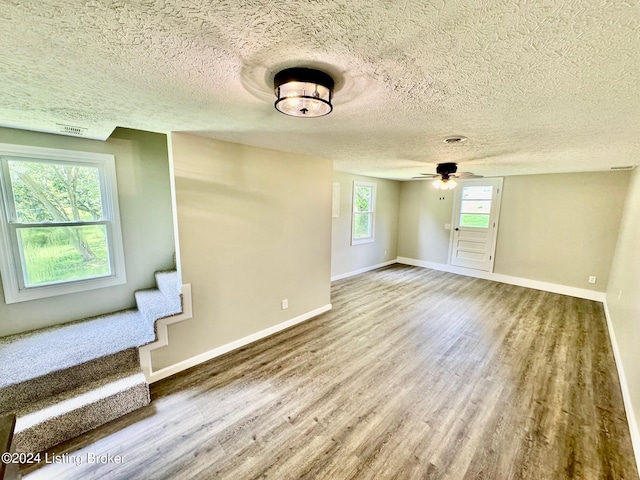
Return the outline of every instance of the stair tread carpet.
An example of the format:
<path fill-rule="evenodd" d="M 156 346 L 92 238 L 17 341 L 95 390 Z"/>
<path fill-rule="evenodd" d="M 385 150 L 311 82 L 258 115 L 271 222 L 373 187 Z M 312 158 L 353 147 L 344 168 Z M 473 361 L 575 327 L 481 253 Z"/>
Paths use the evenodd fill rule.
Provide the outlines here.
<path fill-rule="evenodd" d="M 90 404 L 128 390 L 140 384 L 147 384 L 143 373 L 138 371 L 129 371 L 94 382 L 60 394 L 37 403 L 32 404 L 23 410 L 16 412 L 18 416 L 16 427 L 16 434 L 45 421 L 75 411 L 78 407 Z"/>
<path fill-rule="evenodd" d="M 0 379 L 0 388 L 46 375 L 54 371 L 68 368 L 120 351 L 145 344 L 155 339 L 154 333 L 141 319 L 137 310 L 127 310 L 108 315 L 18 335 L 0 338 L 0 363 L 3 367 L 3 374 Z M 26 364 L 30 368 L 23 368 Z"/>

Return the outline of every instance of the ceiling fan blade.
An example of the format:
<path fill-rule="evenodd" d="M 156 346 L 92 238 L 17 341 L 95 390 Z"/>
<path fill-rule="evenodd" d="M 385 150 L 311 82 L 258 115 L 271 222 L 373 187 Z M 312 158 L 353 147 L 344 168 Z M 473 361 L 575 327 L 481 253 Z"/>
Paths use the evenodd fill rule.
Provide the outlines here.
<path fill-rule="evenodd" d="M 453 176 L 461 179 L 470 178 L 483 178 L 483 176 L 481 175 L 477 175 L 473 173 L 469 172 L 461 172 Z"/>
<path fill-rule="evenodd" d="M 415 178 L 436 178 L 441 176 L 437 174 L 419 173 L 420 177 L 412 177 Z"/>

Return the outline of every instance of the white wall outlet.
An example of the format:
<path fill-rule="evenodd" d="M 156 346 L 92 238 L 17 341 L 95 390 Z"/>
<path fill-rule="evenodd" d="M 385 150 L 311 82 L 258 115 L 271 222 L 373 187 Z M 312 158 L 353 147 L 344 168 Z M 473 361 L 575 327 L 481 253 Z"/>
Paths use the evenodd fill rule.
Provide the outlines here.
<path fill-rule="evenodd" d="M 450 230 L 451 228 L 451 224 L 447 223 L 444 226 L 445 230 Z"/>
<path fill-rule="evenodd" d="M 589 276 L 588 281 L 591 284 L 595 284 L 596 282 L 596 276 Z"/>
<path fill-rule="evenodd" d="M 384 256 L 386 259 L 386 255 L 387 257 L 388 252 L 386 249 L 384 252 Z"/>
<path fill-rule="evenodd" d="M 283 311 L 289 307 L 288 303 L 288 299 L 283 299 L 281 302 L 281 306 Z"/>

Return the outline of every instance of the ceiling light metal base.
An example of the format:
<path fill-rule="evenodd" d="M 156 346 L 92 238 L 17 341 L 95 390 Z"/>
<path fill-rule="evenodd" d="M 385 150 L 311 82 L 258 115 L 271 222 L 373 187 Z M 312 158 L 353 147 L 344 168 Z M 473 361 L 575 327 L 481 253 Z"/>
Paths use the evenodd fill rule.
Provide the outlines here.
<path fill-rule="evenodd" d="M 331 103 L 334 84 L 332 77 L 322 71 L 306 68 L 289 68 L 276 74 L 274 80 L 274 88 L 277 99 L 275 103 L 275 109 L 287 115 L 305 118 L 311 118 L 323 116 L 329 114 L 333 108 Z"/>

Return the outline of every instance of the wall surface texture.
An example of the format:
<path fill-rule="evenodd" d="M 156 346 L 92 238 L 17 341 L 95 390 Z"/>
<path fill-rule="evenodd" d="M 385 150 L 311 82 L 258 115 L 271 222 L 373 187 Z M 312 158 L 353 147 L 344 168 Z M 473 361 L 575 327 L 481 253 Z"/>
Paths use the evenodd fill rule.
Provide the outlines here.
<path fill-rule="evenodd" d="M 445 230 L 445 224 L 451 223 L 454 192 L 436 190 L 429 181 L 414 181 L 401 183 L 399 227 L 398 250 L 398 256 L 424 261 L 444 264 L 448 264 L 450 230 Z"/>
<path fill-rule="evenodd" d="M 606 290 L 628 184 L 629 172 L 622 171 L 544 175 L 510 176 L 504 178 L 504 182 L 495 258 L 494 273 L 602 292 Z M 442 193 L 431 186 L 429 182 L 404 182 L 401 187 L 399 248 L 398 256 L 444 264 L 448 264 L 450 230 L 445 230 L 444 223 L 452 223 L 453 193 Z M 597 277 L 597 284 L 589 284 L 587 278 L 592 275 Z"/>
<path fill-rule="evenodd" d="M 332 162 L 325 159 L 297 155 L 219 141 L 187 134 L 171 134 L 182 281 L 192 285 L 193 318 L 169 327 L 169 346 L 153 351 L 152 358 L 155 370 L 171 366 L 330 304 L 331 208 Z M 288 299 L 289 309 L 281 310 L 282 299 Z"/>
<path fill-rule="evenodd" d="M 619 237 L 611 271 L 606 300 L 611 323 L 616 339 L 622 367 L 624 371 L 632 406 L 633 413 L 636 420 L 640 418 L 640 350 L 638 346 L 640 342 L 640 170 L 636 170 L 633 175 L 628 195 Z"/>
<path fill-rule="evenodd" d="M 134 290 L 155 287 L 154 271 L 172 268 L 175 248 L 172 214 L 167 142 L 165 135 L 118 128 L 106 142 L 101 141 L 11 129 L 0 128 L 0 143 L 114 154 L 116 161 L 116 169 L 127 278 L 127 283 L 123 285 L 7 305 L 4 302 L 4 293 L 0 291 L 0 336 L 26 331 L 134 307 Z"/>
<path fill-rule="evenodd" d="M 333 182 L 340 184 L 339 207 L 339 217 L 332 219 L 332 254 L 331 273 L 333 277 L 353 272 L 396 259 L 397 255 L 398 222 L 400 183 L 395 181 L 334 172 Z M 351 217 L 353 205 L 353 181 L 361 181 L 377 184 L 374 242 L 355 245 L 351 245 Z"/>
<path fill-rule="evenodd" d="M 604 292 L 607 285 L 628 186 L 629 171 L 546 175 L 511 176 L 505 178 L 496 253 L 495 272 L 507 275 Z M 597 284 L 588 284 L 588 276 L 597 276 Z"/>

